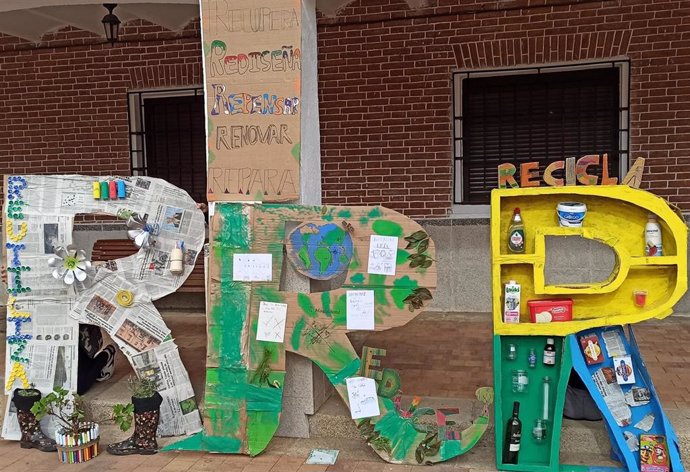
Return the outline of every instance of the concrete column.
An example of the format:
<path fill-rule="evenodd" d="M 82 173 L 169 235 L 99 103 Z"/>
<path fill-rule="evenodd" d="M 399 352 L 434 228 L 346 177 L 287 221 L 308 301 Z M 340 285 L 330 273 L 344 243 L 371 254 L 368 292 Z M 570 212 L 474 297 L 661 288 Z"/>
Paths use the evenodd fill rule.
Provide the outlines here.
<path fill-rule="evenodd" d="M 310 205 L 321 205 L 321 171 L 320 138 L 318 95 L 317 36 L 315 0 L 302 0 L 302 42 L 301 46 L 302 58 L 301 85 L 301 194 L 300 203 Z"/>
<path fill-rule="evenodd" d="M 302 28 L 301 123 L 301 197 L 299 203 L 307 205 L 321 205 L 321 170 L 318 92 L 316 13 L 315 0 L 302 0 Z M 286 353 L 286 378 L 283 395 L 283 407 L 278 436 L 306 438 L 310 437 L 308 415 L 313 415 L 332 393 L 332 388 L 322 371 L 306 358 L 292 353 Z M 287 261 L 283 266 L 281 285 L 283 290 L 299 292 L 310 292 L 310 280 L 295 271 Z M 286 235 L 297 225 L 286 227 Z"/>

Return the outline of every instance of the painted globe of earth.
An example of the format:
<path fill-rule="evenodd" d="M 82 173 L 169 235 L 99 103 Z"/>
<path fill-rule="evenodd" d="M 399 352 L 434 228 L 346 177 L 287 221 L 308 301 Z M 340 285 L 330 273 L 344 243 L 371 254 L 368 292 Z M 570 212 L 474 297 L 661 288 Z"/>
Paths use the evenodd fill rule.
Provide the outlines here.
<path fill-rule="evenodd" d="M 294 229 L 289 236 L 289 242 L 288 255 L 298 271 L 313 279 L 328 280 L 336 277 L 347 270 L 353 254 L 353 243 L 351 235 L 339 225 L 333 223 L 321 224 L 308 223 Z"/>

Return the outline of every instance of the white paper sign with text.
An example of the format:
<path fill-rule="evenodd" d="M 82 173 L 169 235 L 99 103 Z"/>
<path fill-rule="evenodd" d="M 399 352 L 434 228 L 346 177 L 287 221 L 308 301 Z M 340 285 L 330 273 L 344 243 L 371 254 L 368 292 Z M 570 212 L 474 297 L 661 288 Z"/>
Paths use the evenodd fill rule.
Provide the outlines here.
<path fill-rule="evenodd" d="M 347 329 L 356 330 L 375 330 L 375 315 L 374 290 L 346 290 L 347 325 Z"/>
<path fill-rule="evenodd" d="M 391 275 L 395 275 L 396 271 L 396 263 L 398 244 L 398 238 L 389 236 L 371 235 L 370 239 L 368 265 L 368 274 Z"/>
<path fill-rule="evenodd" d="M 268 282 L 272 281 L 272 254 L 233 254 L 233 281 L 250 282 L 257 281 Z"/>
<path fill-rule="evenodd" d="M 347 384 L 348 396 L 351 414 L 352 419 L 367 418 L 379 416 L 380 412 L 378 401 L 376 383 L 374 379 L 363 377 L 355 377 L 346 379 Z"/>
<path fill-rule="evenodd" d="M 283 303 L 277 303 L 261 301 L 259 309 L 257 332 L 257 340 L 262 341 L 267 341 L 281 343 L 284 341 L 284 336 L 288 305 Z"/>

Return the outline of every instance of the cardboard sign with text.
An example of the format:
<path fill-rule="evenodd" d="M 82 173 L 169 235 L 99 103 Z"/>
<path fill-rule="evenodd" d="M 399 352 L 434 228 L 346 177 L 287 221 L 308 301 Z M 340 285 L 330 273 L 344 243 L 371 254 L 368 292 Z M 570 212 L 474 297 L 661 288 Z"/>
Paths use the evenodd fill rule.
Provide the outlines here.
<path fill-rule="evenodd" d="M 299 0 L 238 0 L 231 2 L 220 0 L 201 0 L 208 136 L 208 201 L 261 201 L 272 202 L 298 199 L 300 186 L 301 98 L 301 12 Z"/>

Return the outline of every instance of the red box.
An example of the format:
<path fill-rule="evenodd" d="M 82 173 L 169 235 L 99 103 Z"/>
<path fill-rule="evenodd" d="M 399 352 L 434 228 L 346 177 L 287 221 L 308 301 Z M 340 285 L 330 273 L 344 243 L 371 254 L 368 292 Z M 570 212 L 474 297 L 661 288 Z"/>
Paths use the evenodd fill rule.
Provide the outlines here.
<path fill-rule="evenodd" d="M 543 320 L 538 322 L 553 322 L 572 321 L 572 307 L 573 303 L 572 299 L 550 299 L 548 300 L 531 300 L 527 302 L 530 312 L 530 318 L 532 323 L 537 323 L 537 314 L 548 312 L 551 316 L 551 320 Z"/>

